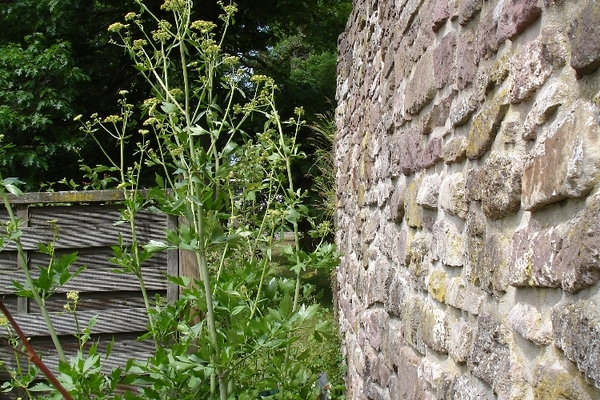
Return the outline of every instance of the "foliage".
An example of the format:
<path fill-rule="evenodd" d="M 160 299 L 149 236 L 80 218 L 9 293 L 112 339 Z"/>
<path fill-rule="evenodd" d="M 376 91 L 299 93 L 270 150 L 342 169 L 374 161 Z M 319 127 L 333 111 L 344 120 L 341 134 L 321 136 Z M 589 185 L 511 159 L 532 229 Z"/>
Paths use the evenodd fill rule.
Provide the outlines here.
<path fill-rule="evenodd" d="M 130 60 L 124 52 L 109 43 L 111 37 L 105 28 L 129 11 L 139 9 L 134 0 L 8 0 L 0 2 L 0 21 L 4 30 L 0 42 L 0 135 L 5 135 L 5 141 L 16 145 L 4 150 L 0 171 L 5 176 L 20 176 L 26 183 L 27 190 L 37 189 L 45 182 L 57 182 L 65 177 L 65 182 L 86 187 L 76 166 L 78 159 L 85 158 L 91 165 L 102 164 L 102 155 L 97 154 L 94 143 L 78 133 L 78 125 L 72 122 L 73 115 L 97 112 L 102 116 L 117 113 L 114 105 L 120 89 L 129 90 L 128 101 L 138 107 L 151 94 L 140 75 L 130 67 Z M 315 112 L 322 112 L 334 95 L 335 81 L 336 37 L 343 28 L 351 7 L 351 0 L 321 0 L 295 1 L 263 0 L 258 8 L 251 0 L 240 0 L 235 22 L 228 27 L 229 33 L 222 43 L 223 50 L 240 57 L 240 61 L 245 68 L 273 77 L 280 89 L 277 99 L 283 120 L 293 116 L 293 108 L 304 105 L 309 122 Z M 216 21 L 219 32 L 225 27 L 219 18 L 220 8 L 215 0 L 196 4 L 193 9 L 194 19 Z M 147 0 L 144 5 L 159 18 L 167 18 L 169 11 L 160 8 L 161 1 Z M 111 156 L 117 157 L 118 145 L 107 138 L 102 138 L 104 146 Z M 142 128 L 137 120 L 130 123 L 133 131 Z M 126 153 L 132 155 L 136 144 L 130 144 Z M 150 24 L 149 13 L 139 17 Z M 297 179 L 297 184 L 304 175 L 300 174 Z"/>
<path fill-rule="evenodd" d="M 97 345 L 84 352 L 91 326 L 77 333 L 81 349 L 70 362 L 61 356 L 58 381 L 74 398 L 177 399 L 218 398 L 255 399 L 265 393 L 280 399 L 304 399 L 316 396 L 320 387 L 314 384 L 324 364 L 314 363 L 314 347 L 335 335 L 329 320 L 311 299 L 312 287 L 302 278 L 313 271 L 331 271 L 339 260 L 334 246 L 321 239 L 312 251 L 301 249 L 299 224 L 308 219 L 307 192 L 294 186 L 292 163 L 307 156 L 298 148 L 298 136 L 303 124 L 303 109 L 297 107 L 294 118 L 283 119 L 275 103 L 276 83 L 263 75 L 251 75 L 238 58 L 223 51 L 225 42 L 215 23 L 191 18 L 192 2 L 188 0 L 165 0 L 160 9 L 170 17 L 164 18 L 140 1 L 139 12 L 128 13 L 123 20 L 108 27 L 133 60 L 135 68 L 152 89 L 141 110 L 129 102 L 127 89 L 119 92 L 119 113 L 101 117 L 94 113 L 88 121 L 79 116 L 75 118 L 108 160 L 108 165 L 85 169 L 89 177 L 111 173 L 126 196 L 120 222 L 131 227 L 132 245 L 115 245 L 113 260 L 121 272 L 137 276 L 148 313 L 148 335 L 156 344 L 155 352 L 148 360 L 130 360 L 125 367 L 104 372 Z M 173 305 L 147 296 L 142 271 L 144 261 L 167 248 L 193 252 L 198 269 L 197 277 L 173 276 L 168 279 L 180 286 L 182 295 Z M 51 244 L 40 247 L 51 256 L 51 261 L 38 280 L 27 276 L 27 284 L 16 288 L 40 301 L 76 273 L 65 267 L 72 258 L 55 260 Z M 179 216 L 180 226 L 165 232 L 164 240 L 141 243 L 137 238 L 136 213 L 148 207 L 156 212 Z M 224 36 L 236 16 L 236 6 L 222 4 L 221 32 Z M 274 271 L 274 252 L 282 252 L 289 262 L 290 279 Z M 155 172 L 156 184 L 144 197 L 139 190 L 147 168 Z M 281 248 L 277 241 L 286 231 L 293 234 L 293 245 Z M 121 395 L 114 392 L 119 382 L 138 388 Z M 50 391 L 49 398 L 61 398 L 56 388 L 41 384 L 36 390 Z M 245 132 L 247 121 L 261 120 L 261 130 Z M 77 324 L 76 298 L 73 294 L 67 305 Z M 107 136 L 118 145 L 115 153 L 103 145 Z M 5 237 L 19 242 L 17 230 Z M 5 188 L 12 191 L 14 183 L 6 180 Z M 142 122 L 136 134 L 130 128 Z M 313 232 L 323 232 L 322 227 L 314 226 Z"/>

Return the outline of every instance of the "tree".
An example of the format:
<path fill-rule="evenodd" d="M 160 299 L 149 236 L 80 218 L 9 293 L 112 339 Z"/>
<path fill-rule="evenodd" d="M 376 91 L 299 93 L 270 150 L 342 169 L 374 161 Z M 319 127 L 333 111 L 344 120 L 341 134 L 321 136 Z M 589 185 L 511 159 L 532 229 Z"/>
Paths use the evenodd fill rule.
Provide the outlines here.
<path fill-rule="evenodd" d="M 18 176 L 25 180 L 29 189 L 37 189 L 45 181 L 57 181 L 66 176 L 80 184 L 82 180 L 77 161 L 81 158 L 93 166 L 99 161 L 95 147 L 72 120 L 78 114 L 110 115 L 117 111 L 118 90 L 129 90 L 129 101 L 139 106 L 149 95 L 126 54 L 118 47 L 111 44 L 107 26 L 116 21 L 122 21 L 125 14 L 137 8 L 133 0 L 0 0 L 0 22 L 4 28 L 0 40 L 0 134 L 4 135 L 1 171 L 5 176 Z M 289 0 L 240 0 L 235 21 L 223 46 L 225 51 L 239 56 L 246 69 L 273 77 L 279 88 L 278 101 L 283 117 L 291 116 L 295 107 L 302 106 L 307 110 L 307 119 L 312 120 L 314 114 L 330 108 L 335 92 L 336 37 L 342 30 L 351 8 L 351 0 L 309 0 L 300 2 Z M 218 22 L 220 8 L 216 1 L 202 1 L 195 4 L 194 18 Z M 148 8 L 157 15 L 164 13 L 161 0 L 147 0 Z M 301 177 L 309 167 L 303 166 Z"/>

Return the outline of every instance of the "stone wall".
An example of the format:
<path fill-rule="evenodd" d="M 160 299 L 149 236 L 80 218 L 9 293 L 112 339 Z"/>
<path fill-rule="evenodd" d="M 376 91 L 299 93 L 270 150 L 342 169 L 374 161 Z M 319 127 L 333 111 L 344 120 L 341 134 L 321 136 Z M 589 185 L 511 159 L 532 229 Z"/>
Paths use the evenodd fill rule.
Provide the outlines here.
<path fill-rule="evenodd" d="M 336 153 L 338 202 L 336 239 L 343 256 L 337 276 L 339 318 L 348 368 L 348 399 L 600 399 L 600 130 L 600 0 L 356 0 L 346 31 L 340 38 Z"/>

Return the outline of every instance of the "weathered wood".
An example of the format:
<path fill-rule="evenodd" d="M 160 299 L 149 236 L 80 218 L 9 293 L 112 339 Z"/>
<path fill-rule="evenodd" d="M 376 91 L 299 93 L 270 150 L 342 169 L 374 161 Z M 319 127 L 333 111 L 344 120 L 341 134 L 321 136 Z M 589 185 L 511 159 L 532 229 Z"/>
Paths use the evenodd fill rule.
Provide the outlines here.
<path fill-rule="evenodd" d="M 93 334 L 110 333 L 142 332 L 146 330 L 148 318 L 145 308 L 133 308 L 129 309 L 103 310 L 99 315 L 98 310 L 93 310 L 77 311 L 77 318 L 81 329 L 85 328 L 92 317 L 97 316 L 97 322 L 91 331 Z M 48 330 L 41 314 L 33 314 L 18 314 L 13 316 L 27 337 L 42 336 L 48 336 Z M 50 313 L 51 320 L 58 335 L 70 335 L 77 332 L 75 320 L 72 314 L 64 311 Z"/>
<path fill-rule="evenodd" d="M 91 332 L 100 342 L 100 350 L 104 349 L 110 340 L 115 340 L 112 354 L 104 365 L 105 369 L 124 365 L 128 359 L 145 359 L 154 351 L 154 345 L 151 341 L 137 342 L 137 337 L 146 331 L 148 318 L 137 278 L 132 274 L 117 274 L 113 272 L 120 267 L 109 260 L 114 256 L 111 246 L 117 246 L 120 233 L 125 252 L 132 241 L 129 222 L 120 221 L 123 196 L 121 191 L 93 191 L 84 192 L 29 193 L 19 197 L 10 196 L 23 233 L 21 239 L 26 255 L 26 266 L 18 260 L 15 243 L 9 243 L 0 254 L 0 295 L 18 323 L 51 368 L 57 368 L 58 357 L 50 339 L 38 305 L 14 294 L 13 279 L 24 283 L 23 267 L 28 267 L 34 277 L 39 276 L 39 266 L 48 266 L 49 256 L 38 252 L 38 243 L 54 243 L 57 257 L 67 253 L 78 252 L 78 257 L 72 270 L 86 264 L 87 269 L 61 288 L 45 302 L 68 358 L 77 354 L 78 346 L 73 335 L 77 329 L 73 315 L 63 308 L 67 302 L 65 292 L 80 291 L 77 312 L 80 330 L 84 328 L 92 317 L 97 315 L 97 321 Z M 166 283 L 165 274 L 176 275 L 180 273 L 180 259 L 178 249 L 154 255 L 143 264 L 142 273 L 149 297 L 160 295 L 173 303 L 179 296 L 177 285 Z M 164 229 L 176 229 L 179 220 L 175 217 L 142 211 L 136 215 L 136 236 L 141 246 L 151 240 L 164 240 Z M 0 359 L 10 367 L 13 353 L 5 346 L 0 346 Z M 0 210 L 0 221 L 8 221 L 8 213 Z M 52 232 L 54 226 L 59 230 Z"/>

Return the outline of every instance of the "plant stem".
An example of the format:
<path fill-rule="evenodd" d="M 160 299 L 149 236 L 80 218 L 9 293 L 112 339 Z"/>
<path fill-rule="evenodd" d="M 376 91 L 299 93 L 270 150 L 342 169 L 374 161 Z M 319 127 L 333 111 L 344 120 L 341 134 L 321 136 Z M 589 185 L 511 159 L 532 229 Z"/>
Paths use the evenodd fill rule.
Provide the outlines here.
<path fill-rule="evenodd" d="M 17 248 L 18 256 L 21 260 L 27 284 L 31 290 L 34 299 L 38 305 L 47 327 L 52 340 L 60 359 L 66 363 L 67 361 L 66 357 L 51 320 L 48 312 L 45 306 L 45 303 L 39 294 L 38 290 L 35 286 L 27 265 L 27 262 L 20 238 L 18 237 L 14 239 Z M 17 221 L 15 217 L 10 203 L 4 190 L 0 190 L 0 195 L 2 198 L 6 209 L 9 215 L 10 220 L 13 225 L 17 227 Z"/>
<path fill-rule="evenodd" d="M 67 400 L 74 400 L 71 396 L 61 384 L 48 367 L 44 364 L 31 345 L 23 332 L 1 300 L 0 301 L 0 310 L 4 314 L 19 337 L 23 345 L 25 346 L 29 360 L 35 364 L 41 370 L 51 383 L 63 396 Z M 5 198 L 4 192 L 3 194 Z"/>

